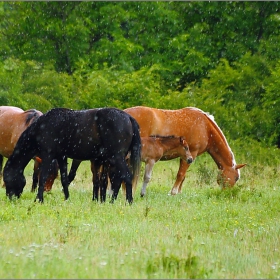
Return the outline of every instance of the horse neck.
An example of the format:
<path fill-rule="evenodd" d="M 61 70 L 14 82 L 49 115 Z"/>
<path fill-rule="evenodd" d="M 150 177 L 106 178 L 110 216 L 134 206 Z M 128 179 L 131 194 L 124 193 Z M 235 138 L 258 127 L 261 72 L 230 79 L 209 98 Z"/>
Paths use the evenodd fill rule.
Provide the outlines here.
<path fill-rule="evenodd" d="M 31 159 L 35 157 L 36 153 L 36 146 L 32 140 L 32 135 L 27 133 L 30 131 L 30 125 L 23 133 L 19 139 L 14 149 L 13 153 L 10 157 L 9 160 L 18 168 L 23 170 L 27 165 Z"/>
<path fill-rule="evenodd" d="M 208 145 L 208 152 L 211 156 L 217 165 L 219 169 L 224 169 L 227 167 L 233 167 L 236 163 L 234 157 L 234 156 L 228 143 L 223 133 L 216 123 L 216 122 L 211 119 L 207 117 L 211 127 L 210 132 L 210 137 Z"/>
<path fill-rule="evenodd" d="M 8 160 L 9 161 L 11 166 L 17 170 L 19 170 L 22 174 L 25 168 L 33 157 L 34 156 L 29 156 L 25 154 L 24 153 L 24 157 L 21 153 L 17 153 L 17 152 L 11 155 Z"/>

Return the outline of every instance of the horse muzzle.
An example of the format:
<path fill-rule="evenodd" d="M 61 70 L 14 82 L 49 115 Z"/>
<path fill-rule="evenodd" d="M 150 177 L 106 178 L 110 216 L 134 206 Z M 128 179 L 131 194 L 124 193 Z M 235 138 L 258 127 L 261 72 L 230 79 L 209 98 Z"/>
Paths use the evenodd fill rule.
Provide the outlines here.
<path fill-rule="evenodd" d="M 14 196 L 16 198 L 20 198 L 21 193 L 16 194 L 15 192 L 9 192 L 7 193 L 6 191 L 6 196 L 10 199 L 8 200 L 13 200 Z"/>
<path fill-rule="evenodd" d="M 186 162 L 189 164 L 191 164 L 193 162 L 193 158 L 192 157 L 188 157 L 190 158 L 187 158 Z"/>

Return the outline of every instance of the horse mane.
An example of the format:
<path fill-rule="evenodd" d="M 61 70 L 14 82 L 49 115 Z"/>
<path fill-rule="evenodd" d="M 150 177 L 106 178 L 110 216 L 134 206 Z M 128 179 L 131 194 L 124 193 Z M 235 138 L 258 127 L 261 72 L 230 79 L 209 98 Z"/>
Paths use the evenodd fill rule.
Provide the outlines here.
<path fill-rule="evenodd" d="M 30 109 L 26 111 L 23 113 L 27 114 L 26 119 L 26 123 L 27 127 L 31 122 L 33 122 L 38 119 L 41 115 L 36 109 Z"/>
<path fill-rule="evenodd" d="M 236 161 L 235 160 L 234 155 L 229 145 L 225 136 L 220 128 L 216 122 L 214 118 L 214 116 L 207 112 L 204 112 L 202 111 L 205 116 L 206 116 L 210 123 L 211 123 L 218 133 L 220 137 L 223 141 L 224 143 L 228 148 L 230 152 L 232 159 L 233 164 L 236 165 Z"/>

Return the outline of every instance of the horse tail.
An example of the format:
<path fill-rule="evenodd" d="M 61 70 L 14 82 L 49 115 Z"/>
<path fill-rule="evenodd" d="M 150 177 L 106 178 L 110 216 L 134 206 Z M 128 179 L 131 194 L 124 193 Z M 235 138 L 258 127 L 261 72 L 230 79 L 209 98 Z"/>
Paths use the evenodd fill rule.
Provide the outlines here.
<path fill-rule="evenodd" d="M 139 130 L 139 126 L 137 122 L 134 118 L 130 116 L 130 120 L 132 125 L 133 130 L 133 134 L 132 141 L 130 147 L 131 156 L 130 157 L 130 165 L 132 169 L 132 185 L 133 193 L 135 192 L 138 180 L 140 174 L 141 162 L 141 139 Z"/>

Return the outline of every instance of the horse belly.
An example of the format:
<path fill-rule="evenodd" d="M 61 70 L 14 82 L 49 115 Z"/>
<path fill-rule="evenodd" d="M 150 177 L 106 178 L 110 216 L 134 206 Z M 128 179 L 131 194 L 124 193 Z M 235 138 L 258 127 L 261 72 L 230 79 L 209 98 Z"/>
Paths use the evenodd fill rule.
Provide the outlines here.
<path fill-rule="evenodd" d="M 69 158 L 83 160 L 89 160 L 95 157 L 99 151 L 99 146 L 94 144 L 93 142 L 89 142 L 85 143 L 81 142 L 76 142 L 78 143 L 69 144 L 66 150 L 65 149 L 65 153 Z"/>

